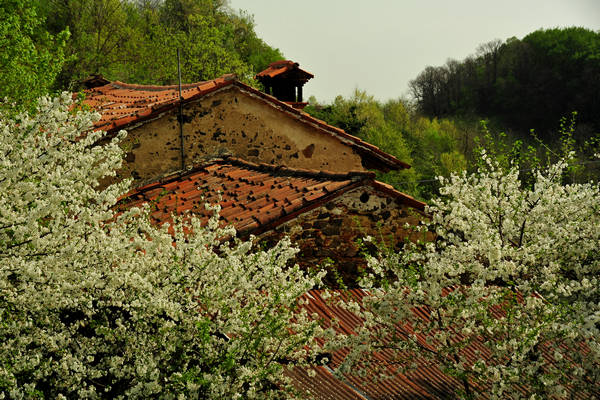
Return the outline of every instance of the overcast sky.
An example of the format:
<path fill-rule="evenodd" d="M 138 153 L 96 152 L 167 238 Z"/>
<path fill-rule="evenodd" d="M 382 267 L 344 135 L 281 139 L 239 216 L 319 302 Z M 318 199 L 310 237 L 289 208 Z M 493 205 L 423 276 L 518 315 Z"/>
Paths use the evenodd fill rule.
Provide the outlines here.
<path fill-rule="evenodd" d="M 520 38 L 537 29 L 570 26 L 582 26 L 595 31 L 600 30 L 600 0 L 334 0 L 229 0 L 232 8 L 245 10 L 254 16 L 257 34 L 270 45 L 280 49 L 286 57 L 299 63 L 301 67 L 316 76 L 303 87 L 306 97 L 313 95 L 321 102 L 329 102 L 338 94 L 349 96 L 356 87 L 365 90 L 380 100 L 408 95 L 408 82 L 413 79 L 428 65 L 437 66 L 444 64 L 449 58 L 462 59 L 475 52 L 478 45 L 497 38 L 503 40 L 513 36 Z"/>

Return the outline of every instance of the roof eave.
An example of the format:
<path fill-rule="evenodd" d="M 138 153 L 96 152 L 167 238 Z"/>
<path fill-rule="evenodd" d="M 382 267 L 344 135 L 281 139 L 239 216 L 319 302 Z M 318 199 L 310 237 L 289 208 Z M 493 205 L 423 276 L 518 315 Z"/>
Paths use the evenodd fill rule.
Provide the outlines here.
<path fill-rule="evenodd" d="M 399 191 L 390 185 L 379 181 L 373 180 L 370 185 L 377 190 L 393 197 L 400 199 L 401 202 L 421 212 L 424 212 L 427 204 L 416 199 L 411 196 Z"/>

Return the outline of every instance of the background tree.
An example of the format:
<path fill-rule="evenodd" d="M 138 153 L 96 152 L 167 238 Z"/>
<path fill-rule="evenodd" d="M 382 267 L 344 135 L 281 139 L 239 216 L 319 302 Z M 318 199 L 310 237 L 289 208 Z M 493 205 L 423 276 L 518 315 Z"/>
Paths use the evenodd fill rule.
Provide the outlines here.
<path fill-rule="evenodd" d="M 497 119 L 502 129 L 511 129 L 525 135 L 533 128 L 545 139 L 551 142 L 556 131 L 557 121 L 561 116 L 567 116 L 575 110 L 579 113 L 579 136 L 584 140 L 600 130 L 600 116 L 598 112 L 600 97 L 596 95 L 600 89 L 600 33 L 583 28 L 569 27 L 534 31 L 521 39 L 511 38 L 503 42 L 498 39 L 478 46 L 476 55 L 456 64 L 450 61 L 444 66 L 428 67 L 410 82 L 411 92 L 421 112 L 430 117 L 462 117 L 475 114 L 477 118 Z M 548 115 L 557 116 L 556 121 L 548 119 Z M 461 93 L 457 98 L 452 93 Z"/>
<path fill-rule="evenodd" d="M 45 10 L 48 29 L 53 33 L 68 28 L 73 32 L 68 47 L 69 62 L 65 64 L 57 84 L 58 88 L 71 90 L 78 87 L 78 82 L 92 74 L 101 74 L 110 79 L 145 84 L 174 84 L 177 79 L 177 48 L 181 50 L 183 80 L 187 82 L 209 80 L 227 73 L 236 73 L 240 79 L 250 83 L 253 75 L 271 62 L 283 58 L 281 53 L 267 45 L 256 35 L 252 18 L 242 12 L 233 12 L 224 0 L 164 0 L 131 2 L 123 0 L 80 1 L 70 0 L 40 0 Z"/>
<path fill-rule="evenodd" d="M 465 154 L 473 145 L 468 133 L 447 120 L 432 120 L 419 116 L 405 100 L 391 100 L 383 104 L 378 102 L 374 98 L 363 91 L 357 90 L 352 97 L 346 99 L 341 96 L 336 97 L 333 103 L 324 105 L 318 104 L 313 97 L 305 110 L 312 115 L 340 128 L 379 147 L 383 150 L 412 165 L 411 169 L 397 172 L 379 173 L 378 178 L 412 195 L 427 199 L 436 193 L 438 185 L 433 178 L 439 175 L 449 176 L 450 172 L 459 171 L 467 167 Z"/>
<path fill-rule="evenodd" d="M 59 83 L 59 88 L 72 89 L 77 81 L 86 77 L 91 74 L 104 72 L 108 68 L 107 72 L 116 65 L 134 61 L 132 44 L 135 34 L 135 6 L 129 2 L 123 2 L 119 0 L 85 0 L 81 1 L 67 0 L 46 0 L 42 2 L 47 12 L 48 29 L 53 32 L 69 29 L 71 33 L 71 39 L 68 43 L 67 48 L 68 60 L 61 72 Z"/>

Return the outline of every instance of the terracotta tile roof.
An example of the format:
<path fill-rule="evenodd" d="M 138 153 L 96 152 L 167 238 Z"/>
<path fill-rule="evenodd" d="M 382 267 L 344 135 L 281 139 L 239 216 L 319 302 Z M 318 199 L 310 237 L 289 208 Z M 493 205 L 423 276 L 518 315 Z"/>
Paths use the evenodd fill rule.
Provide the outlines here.
<path fill-rule="evenodd" d="M 179 98 L 178 85 L 165 86 L 137 85 L 115 81 L 85 91 L 86 95 L 84 103 L 97 111 L 101 114 L 101 119 L 95 123 L 95 128 L 111 132 L 122 129 L 128 125 L 146 120 L 173 108 L 179 104 Z M 182 85 L 182 95 L 183 101 L 194 99 L 212 92 L 220 88 L 231 84 L 235 79 L 234 75 L 225 75 L 214 80 Z"/>
<path fill-rule="evenodd" d="M 255 78 L 258 79 L 265 77 L 272 78 L 282 75 L 289 71 L 296 71 L 300 73 L 305 79 L 310 79 L 314 77 L 314 75 L 310 73 L 299 68 L 299 64 L 289 60 L 282 60 L 271 63 L 268 68 L 262 71 L 255 75 Z"/>
<path fill-rule="evenodd" d="M 399 372 L 395 365 L 403 360 L 387 349 L 375 354 L 371 357 L 386 369 L 386 374 L 393 378 L 376 381 L 367 375 L 363 377 L 347 375 L 343 381 L 333 375 L 333 371 L 341 362 L 346 352 L 341 350 L 331 355 L 332 360 L 327 367 L 313 368 L 317 375 L 311 380 L 306 378 L 307 370 L 299 368 L 287 372 L 296 388 L 304 392 L 308 391 L 313 399 L 436 399 L 455 398 L 454 393 L 463 388 L 462 383 L 455 378 L 443 373 L 439 366 L 432 362 L 412 358 L 416 365 L 416 370 L 406 373 Z M 328 327 L 334 318 L 339 324 L 339 331 L 345 334 L 354 334 L 357 326 L 363 322 L 360 318 L 346 310 L 334 305 L 323 297 L 323 290 L 311 290 L 301 298 L 306 302 L 303 307 Z M 489 353 L 482 342 L 475 342 L 462 350 L 465 357 L 472 362 Z M 359 303 L 370 294 L 360 288 L 337 292 L 341 299 L 352 298 Z M 421 306 L 413 310 L 416 316 L 428 321 L 429 313 Z M 544 346 L 543 351 L 546 362 L 552 362 L 552 346 Z M 409 335 L 414 333 L 409 325 L 399 326 L 399 331 Z M 513 389 L 523 396 L 526 394 L 524 388 L 516 384 Z M 434 346 L 427 343 L 423 335 L 418 333 L 417 338 L 425 346 Z M 486 387 L 481 387 L 482 399 L 488 399 Z M 496 307 L 493 311 L 493 315 L 498 318 L 501 314 L 500 308 Z M 463 337 L 454 331 L 452 338 L 457 341 Z M 574 397 L 583 399 L 583 395 L 575 391 Z M 348 390 L 354 391 L 355 398 L 347 394 Z M 343 394 L 336 398 L 337 391 Z M 331 382 L 337 378 L 339 382 Z M 321 382 L 328 382 L 324 386 Z"/>
<path fill-rule="evenodd" d="M 342 174 L 324 171 L 303 170 L 265 164 L 256 164 L 233 158 L 223 160 L 215 160 L 210 164 L 168 177 L 162 180 L 131 191 L 119 203 L 118 207 L 135 207 L 149 202 L 153 208 L 152 216 L 157 223 L 163 223 L 171 220 L 173 213 L 179 214 L 188 211 L 207 219 L 212 213 L 205 209 L 205 203 L 219 203 L 221 207 L 220 217 L 224 224 L 232 224 L 240 234 L 249 233 L 261 233 L 289 220 L 299 214 L 312 209 L 373 178 L 373 173 L 359 171 Z"/>
<path fill-rule="evenodd" d="M 160 224 L 170 221 L 173 213 L 179 214 L 188 211 L 206 219 L 212 214 L 204 208 L 206 203 L 221 204 L 220 217 L 224 224 L 232 224 L 240 234 L 258 234 L 270 230 L 302 213 L 309 211 L 354 188 L 369 185 L 377 189 L 384 187 L 384 193 L 400 199 L 404 203 L 421 211 L 424 204 L 375 180 L 373 172 L 355 171 L 343 173 L 309 170 L 272 165 L 251 163 L 234 157 L 219 159 L 185 172 L 170 175 L 157 182 L 132 190 L 121 199 L 118 207 L 133 207 L 148 203 L 153 205 L 152 217 Z"/>
<path fill-rule="evenodd" d="M 85 104 L 98 111 L 101 115 L 101 119 L 95 123 L 95 128 L 112 133 L 157 117 L 161 114 L 179 106 L 178 85 L 166 86 L 135 85 L 116 81 L 84 91 L 86 95 Z M 341 129 L 330 125 L 290 105 L 245 84 L 237 80 L 234 75 L 225 75 L 214 80 L 182 85 L 183 104 L 196 100 L 225 87 L 234 86 L 251 96 L 266 102 L 279 111 L 292 116 L 299 121 L 312 126 L 327 134 L 336 138 L 341 142 L 355 149 L 363 158 L 367 160 L 377 168 L 384 170 L 409 168 L 411 166 L 375 146 L 347 133 Z"/>

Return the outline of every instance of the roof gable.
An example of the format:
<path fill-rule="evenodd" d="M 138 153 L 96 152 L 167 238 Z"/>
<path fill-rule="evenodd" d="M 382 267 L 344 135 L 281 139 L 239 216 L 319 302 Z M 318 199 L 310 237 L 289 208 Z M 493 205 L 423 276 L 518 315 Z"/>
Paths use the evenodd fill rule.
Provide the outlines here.
<path fill-rule="evenodd" d="M 115 81 L 105 85 L 86 90 L 86 98 L 83 103 L 98 111 L 101 115 L 100 120 L 95 123 L 95 128 L 104 130 L 110 133 L 149 121 L 159 117 L 164 113 L 178 107 L 180 103 L 177 85 L 165 86 L 137 85 Z M 308 124 L 324 134 L 334 137 L 342 143 L 354 149 L 362 157 L 365 167 L 383 170 L 410 168 L 406 163 L 355 136 L 348 134 L 343 130 L 328 124 L 269 95 L 238 81 L 234 75 L 226 75 L 213 80 L 182 85 L 182 104 L 188 103 L 221 90 L 234 87 L 241 92 L 253 98 L 266 103 L 302 124 Z"/>

